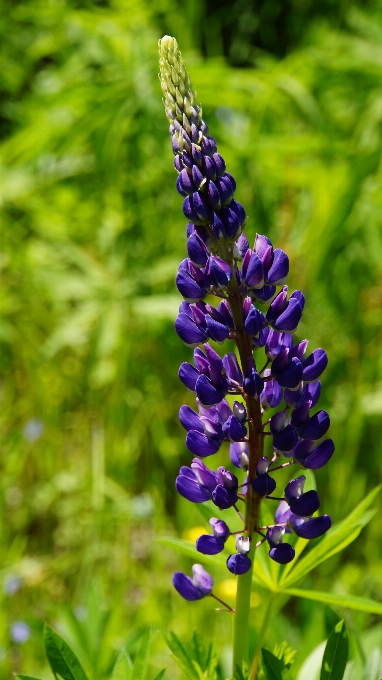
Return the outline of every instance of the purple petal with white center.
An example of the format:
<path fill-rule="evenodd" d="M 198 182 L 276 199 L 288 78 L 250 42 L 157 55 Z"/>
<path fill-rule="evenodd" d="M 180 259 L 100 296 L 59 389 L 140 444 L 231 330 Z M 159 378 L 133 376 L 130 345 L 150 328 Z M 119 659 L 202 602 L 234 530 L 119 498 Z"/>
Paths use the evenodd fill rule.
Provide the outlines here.
<path fill-rule="evenodd" d="M 238 554 L 234 554 L 228 557 L 227 562 L 227 567 L 230 572 L 235 575 L 242 575 L 246 573 L 250 570 L 252 564 L 251 560 L 247 555 L 243 555 L 239 553 Z"/>
<path fill-rule="evenodd" d="M 201 343 L 205 342 L 208 336 L 206 330 L 197 326 L 192 319 L 191 319 L 185 314 L 179 314 L 175 322 L 175 329 L 177 333 L 182 340 L 187 346 L 194 347 Z"/>
<path fill-rule="evenodd" d="M 183 168 L 178 176 L 176 183 L 176 187 L 178 191 L 181 195 L 187 196 L 191 196 L 195 191 L 195 187 L 194 183 L 192 179 L 185 168 Z"/>
<path fill-rule="evenodd" d="M 229 535 L 230 535 L 230 531 L 228 525 L 224 521 L 217 518 L 212 517 L 209 521 L 214 537 L 226 541 Z"/>
<path fill-rule="evenodd" d="M 199 416 L 196 412 L 187 405 L 182 405 L 179 411 L 179 419 L 182 425 L 187 431 L 192 430 L 196 430 L 200 432 L 204 432 L 203 426 Z"/>
<path fill-rule="evenodd" d="M 239 422 L 244 424 L 246 422 L 247 418 L 247 412 L 245 407 L 244 404 L 235 400 L 233 404 L 232 412 Z"/>
<path fill-rule="evenodd" d="M 291 294 L 290 299 L 292 299 L 292 298 L 298 301 L 303 311 L 305 304 L 305 297 L 301 290 L 296 290 Z"/>
<path fill-rule="evenodd" d="M 256 475 L 259 476 L 268 473 L 269 463 L 269 461 L 267 457 L 262 457 L 257 461 L 256 466 Z"/>
<path fill-rule="evenodd" d="M 261 497 L 265 497 L 273 493 L 276 488 L 276 484 L 275 479 L 271 478 L 269 474 L 262 474 L 257 477 L 253 480 L 251 484 L 254 491 Z"/>
<path fill-rule="evenodd" d="M 199 431 L 194 430 L 190 430 L 186 437 L 186 445 L 189 450 L 195 455 L 199 456 L 203 458 L 210 456 L 214 454 L 219 450 L 220 446 L 220 442 L 209 438 L 203 433 Z"/>
<path fill-rule="evenodd" d="M 325 435 L 329 428 L 330 424 L 330 419 L 329 415 L 325 410 L 321 410 L 309 419 L 299 430 L 299 434 L 302 439 L 318 440 Z"/>
<path fill-rule="evenodd" d="M 208 595 L 211 593 L 214 582 L 212 578 L 208 572 L 199 564 L 194 564 L 192 568 L 193 576 L 193 581 L 194 585 L 202 591 L 204 595 Z"/>
<path fill-rule="evenodd" d="M 290 562 L 294 559 L 295 555 L 295 551 L 293 546 L 287 543 L 281 543 L 271 548 L 269 552 L 269 557 L 280 564 L 286 564 Z"/>
<path fill-rule="evenodd" d="M 234 466 L 238 468 L 243 467 L 243 463 L 248 466 L 248 444 L 245 442 L 235 442 L 231 443 L 229 451 L 230 459 Z"/>
<path fill-rule="evenodd" d="M 276 511 L 275 516 L 275 522 L 278 524 L 283 524 L 287 522 L 288 522 L 291 512 L 289 506 L 287 502 L 283 500 L 284 501 L 281 501 Z"/>
<path fill-rule="evenodd" d="M 281 410 L 283 411 L 278 412 L 271 417 L 270 422 L 270 430 L 274 435 L 279 433 L 283 431 L 287 425 L 288 421 L 285 410 Z"/>
<path fill-rule="evenodd" d="M 280 249 L 276 248 L 273 253 L 273 258 L 271 266 L 265 274 L 265 283 L 269 285 L 280 285 L 284 284 L 288 276 L 289 270 L 289 260 L 287 255 Z"/>
<path fill-rule="evenodd" d="M 310 440 L 301 441 L 294 450 L 293 455 L 296 460 L 307 469 L 320 469 L 329 461 L 333 454 L 335 449 L 334 442 L 330 439 L 326 439 L 314 448 L 314 442 Z"/>
<path fill-rule="evenodd" d="M 192 158 L 194 162 L 198 167 L 202 168 L 203 164 L 203 156 L 201 152 L 197 146 L 193 143 L 192 145 L 191 152 Z"/>
<path fill-rule="evenodd" d="M 210 535 L 201 535 L 196 541 L 196 548 L 200 553 L 210 555 L 214 555 L 219 553 L 223 551 L 225 543 L 224 539 L 220 539 Z"/>
<path fill-rule="evenodd" d="M 298 521 L 298 517 L 295 522 L 291 517 L 290 523 L 294 531 L 299 537 L 307 539 L 313 539 L 321 536 L 329 530 L 332 524 L 331 519 L 329 515 L 323 515 L 323 516 L 311 518 L 302 522 Z"/>
<path fill-rule="evenodd" d="M 175 487 L 179 494 L 188 500 L 195 503 L 202 503 L 207 501 L 211 499 L 212 495 L 212 491 L 206 487 L 199 484 L 196 479 L 192 479 L 185 475 L 179 475 L 176 479 Z"/>
<path fill-rule="evenodd" d="M 326 368 L 328 363 L 328 359 L 326 353 L 322 348 L 317 348 L 303 363 L 303 380 L 307 382 L 312 382 L 317 380 L 321 375 Z"/>
<path fill-rule="evenodd" d="M 231 278 L 231 270 L 229 266 L 221 259 L 214 256 L 210 256 L 207 262 L 205 270 L 205 274 L 209 281 L 211 285 L 224 289 L 228 284 Z"/>
<path fill-rule="evenodd" d="M 285 526 L 276 525 L 269 528 L 266 535 L 267 540 L 271 547 L 275 546 L 282 543 L 283 536 L 285 535 Z"/>
<path fill-rule="evenodd" d="M 312 490 L 303 493 L 300 497 L 293 499 L 289 500 L 290 510 L 291 508 L 292 513 L 301 517 L 308 517 L 318 510 L 320 506 L 320 500 L 318 495 L 316 491 Z"/>
<path fill-rule="evenodd" d="M 201 172 L 197 165 L 194 165 L 192 169 L 192 178 L 196 188 L 195 188 L 194 192 L 201 189 L 201 188 L 205 183 L 206 185 L 206 179 Z M 195 207 L 195 202 L 194 205 Z"/>
<path fill-rule="evenodd" d="M 183 362 L 180 366 L 178 374 L 180 379 L 185 386 L 192 391 L 195 391 L 196 386 L 196 382 L 199 376 L 199 371 L 193 366 L 187 362 Z"/>
<path fill-rule="evenodd" d="M 284 492 L 287 501 L 290 505 L 290 501 L 294 500 L 302 495 L 304 486 L 306 479 L 305 475 L 302 475 L 290 481 L 287 485 Z"/>
<path fill-rule="evenodd" d="M 310 341 L 306 340 L 302 340 L 302 341 L 293 347 L 290 351 L 290 357 L 297 357 L 302 363 L 304 360 L 304 358 L 307 347 Z"/>
<path fill-rule="evenodd" d="M 225 488 L 222 484 L 218 484 L 212 493 L 212 499 L 215 505 L 221 510 L 230 508 L 237 502 L 238 498 L 235 492 Z"/>
<path fill-rule="evenodd" d="M 185 600 L 190 601 L 196 601 L 204 597 L 204 593 L 198 588 L 194 585 L 192 579 L 181 572 L 176 572 L 173 577 L 172 582 L 174 586 L 177 591 Z"/>

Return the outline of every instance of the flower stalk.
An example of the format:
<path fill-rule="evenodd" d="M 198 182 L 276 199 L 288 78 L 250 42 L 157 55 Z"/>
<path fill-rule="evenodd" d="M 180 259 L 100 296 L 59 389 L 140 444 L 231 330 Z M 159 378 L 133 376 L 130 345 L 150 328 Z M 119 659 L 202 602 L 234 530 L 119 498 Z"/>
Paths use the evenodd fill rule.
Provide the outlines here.
<path fill-rule="evenodd" d="M 245 524 L 242 532 L 232 532 L 221 516 L 210 518 L 211 533 L 198 537 L 195 550 L 203 556 L 221 553 L 229 536 L 236 533 L 236 552 L 227 558 L 227 569 L 239 579 L 235 610 L 222 603 L 234 616 L 233 672 L 248 662 L 248 632 L 251 588 L 256 548 L 267 542 L 270 558 L 283 565 L 294 560 L 294 545 L 284 540 L 292 531 L 303 538 L 317 538 L 331 527 L 331 519 L 327 515 L 312 517 L 321 505 L 316 491 L 304 491 L 305 476 L 301 475 L 288 483 L 282 495 L 274 495 L 277 484 L 272 473 L 295 463 L 308 469 L 319 469 L 328 462 L 334 451 L 334 442 L 324 438 L 330 424 L 329 414 L 322 410 L 311 414 L 320 396 L 320 377 L 327 365 L 327 356 L 322 348 L 305 357 L 308 341 L 295 342 L 293 337 L 303 313 L 305 299 L 302 291 L 296 290 L 288 297 L 289 258 L 280 248 L 274 248 L 268 236 L 257 234 L 252 250 L 244 233 L 247 219 L 244 208 L 234 197 L 236 183 L 217 150 L 216 140 L 210 136 L 176 40 L 166 35 L 159 43 L 160 78 L 177 174 L 176 188 L 183 199 L 183 212 L 187 220 L 187 258 L 181 261 L 175 283 L 183 298 L 174 327 L 182 341 L 194 350 L 194 363 L 183 362 L 179 370 L 179 378 L 188 389 L 195 392 L 198 412 L 185 405 L 180 408 L 179 419 L 186 432 L 186 447 L 194 456 L 190 466 L 182 466 L 176 481 L 176 489 L 187 500 L 198 504 L 212 499 L 219 514 L 232 507 Z M 192 578 L 178 571 L 173 578 L 173 586 L 184 599 L 191 601 L 214 595 L 212 578 L 200 564 L 194 564 Z M 224 442 L 229 442 L 230 465 L 245 473 L 243 482 L 227 467 L 212 470 L 203 462 L 218 451 Z M 275 523 L 260 531 L 260 504 L 268 499 L 281 501 L 275 513 Z M 222 357 L 216 348 L 228 340 L 234 341 L 238 353 L 230 351 Z M 270 459 L 264 455 L 264 439 L 272 440 L 273 452 Z M 252 665 L 251 680 L 256 680 L 260 647 Z M 261 645 L 269 617 L 267 612 L 259 639 Z M 243 515 L 237 506 L 239 499 L 246 509 Z M 256 359 L 260 349 L 265 349 L 265 357 Z M 239 398 L 230 405 L 226 395 Z M 210 303 L 211 295 L 219 301 L 216 306 Z"/>

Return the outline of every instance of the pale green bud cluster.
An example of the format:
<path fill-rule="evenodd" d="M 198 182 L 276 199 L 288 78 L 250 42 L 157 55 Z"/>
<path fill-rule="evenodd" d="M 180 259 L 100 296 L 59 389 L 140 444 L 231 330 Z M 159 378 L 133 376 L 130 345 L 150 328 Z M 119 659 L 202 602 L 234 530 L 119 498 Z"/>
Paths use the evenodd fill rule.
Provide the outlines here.
<path fill-rule="evenodd" d="M 191 80 L 187 71 L 187 68 L 179 50 L 177 42 L 175 38 L 169 36 L 165 36 L 158 42 L 160 71 L 159 77 L 163 94 L 164 96 L 163 101 L 167 118 L 173 126 L 176 120 L 184 129 L 188 135 L 192 124 L 199 128 L 202 118 L 202 108 L 196 104 L 196 94 L 192 88 Z"/>

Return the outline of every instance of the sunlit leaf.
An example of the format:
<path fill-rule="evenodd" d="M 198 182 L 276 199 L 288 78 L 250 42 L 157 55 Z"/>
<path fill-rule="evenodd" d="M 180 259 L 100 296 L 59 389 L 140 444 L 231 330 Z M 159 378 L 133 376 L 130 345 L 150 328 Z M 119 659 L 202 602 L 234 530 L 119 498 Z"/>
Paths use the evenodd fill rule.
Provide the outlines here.
<path fill-rule="evenodd" d="M 334 606 L 382 615 L 382 603 L 377 602 L 366 598 L 355 596 L 324 592 L 312 590 L 307 590 L 296 588 L 288 588 L 282 591 L 285 594 L 293 596 L 300 597 Z"/>
<path fill-rule="evenodd" d="M 340 621 L 335 627 L 329 637 L 324 653 L 321 671 L 320 680 L 342 680 L 344 675 L 349 653 L 349 643 L 347 629 L 344 621 Z"/>
<path fill-rule="evenodd" d="M 133 671 L 132 669 L 131 680 L 146 680 L 148 670 L 149 660 L 151 641 L 151 630 L 149 627 L 144 633 L 142 637 L 136 654 L 134 658 Z"/>
<path fill-rule="evenodd" d="M 56 678 L 60 675 L 63 680 L 87 680 L 87 676 L 77 658 L 65 641 L 54 631 L 50 627 L 45 624 L 44 629 L 44 644 L 47 657 L 53 673 Z"/>
<path fill-rule="evenodd" d="M 113 669 L 111 680 L 130 680 L 131 678 L 133 665 L 129 656 L 125 650 L 121 650 L 120 654 L 118 656 Z"/>

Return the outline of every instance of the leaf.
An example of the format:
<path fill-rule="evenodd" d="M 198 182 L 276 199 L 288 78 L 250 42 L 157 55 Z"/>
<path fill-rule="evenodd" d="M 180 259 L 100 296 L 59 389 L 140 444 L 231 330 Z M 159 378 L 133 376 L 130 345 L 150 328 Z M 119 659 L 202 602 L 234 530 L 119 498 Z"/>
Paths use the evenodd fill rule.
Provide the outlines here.
<path fill-rule="evenodd" d="M 165 638 L 167 644 L 172 653 L 171 656 L 176 662 L 177 664 L 191 680 L 200 680 L 199 674 L 198 674 L 190 657 L 177 636 L 171 631 Z"/>
<path fill-rule="evenodd" d="M 34 677 L 35 676 L 30 676 L 18 674 L 14 674 L 14 677 L 20 680 L 42 680 Z"/>
<path fill-rule="evenodd" d="M 377 647 L 372 653 L 368 661 L 366 666 L 364 675 L 362 676 L 362 680 L 381 680 L 382 674 L 382 653 Z"/>
<path fill-rule="evenodd" d="M 123 648 L 119 654 L 114 665 L 112 673 L 111 680 L 130 680 L 132 672 L 133 665 L 131 660 L 129 656 Z"/>
<path fill-rule="evenodd" d="M 342 680 L 344 675 L 349 653 L 349 641 L 345 623 L 342 619 L 335 627 L 328 640 L 325 650 L 321 669 L 320 680 Z"/>
<path fill-rule="evenodd" d="M 46 624 L 44 626 L 44 643 L 46 655 L 54 675 L 57 679 L 57 673 L 61 676 L 63 680 L 88 680 L 86 675 L 76 656 L 64 640 Z"/>
<path fill-rule="evenodd" d="M 318 680 L 318 676 L 320 671 L 325 647 L 325 641 L 324 641 L 314 649 L 304 662 L 297 676 L 297 680 Z"/>
<path fill-rule="evenodd" d="M 344 520 L 334 525 L 325 537 L 304 557 L 294 566 L 289 573 L 283 574 L 280 580 L 279 585 L 282 592 L 290 585 L 294 583 L 308 573 L 319 564 L 340 551 L 356 539 L 364 526 L 370 521 L 371 517 L 370 512 L 365 512 L 375 499 L 382 486 L 377 486 L 366 497 Z"/>
<path fill-rule="evenodd" d="M 133 670 L 131 676 L 131 680 L 146 680 L 149 662 L 149 658 L 151 642 L 151 630 L 149 627 L 144 633 L 142 637 L 136 654 L 134 660 Z"/>
<path fill-rule="evenodd" d="M 327 604 L 360 611 L 382 615 L 382 603 L 377 602 L 366 598 L 356 596 L 307 590 L 295 588 L 282 590 L 283 594 L 299 597 Z"/>
<path fill-rule="evenodd" d="M 154 680 L 162 680 L 163 677 L 166 671 L 166 668 L 164 668 L 155 676 Z"/>
<path fill-rule="evenodd" d="M 261 652 L 262 660 L 262 668 L 264 672 L 266 680 L 292 680 L 292 677 L 289 672 L 288 668 L 284 665 L 282 661 L 269 651 L 263 648 L 262 648 Z"/>

